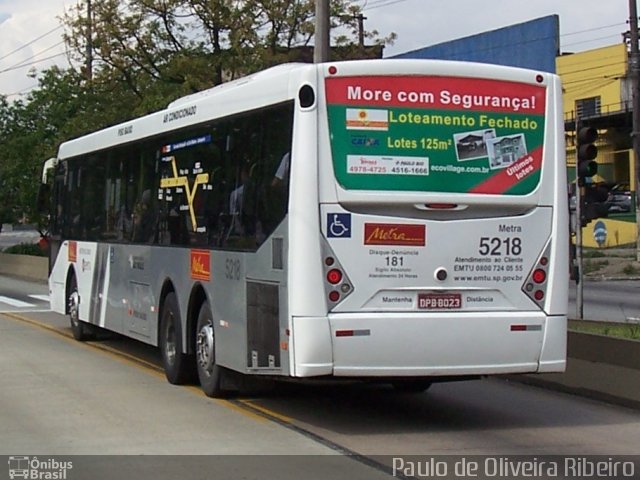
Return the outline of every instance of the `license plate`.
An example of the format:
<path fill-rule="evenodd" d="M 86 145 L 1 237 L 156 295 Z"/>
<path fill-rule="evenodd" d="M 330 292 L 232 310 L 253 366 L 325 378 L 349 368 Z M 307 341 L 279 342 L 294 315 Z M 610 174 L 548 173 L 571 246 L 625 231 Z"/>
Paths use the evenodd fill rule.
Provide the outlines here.
<path fill-rule="evenodd" d="M 428 310 L 436 310 L 461 309 L 461 293 L 420 293 L 418 296 L 418 308 Z"/>

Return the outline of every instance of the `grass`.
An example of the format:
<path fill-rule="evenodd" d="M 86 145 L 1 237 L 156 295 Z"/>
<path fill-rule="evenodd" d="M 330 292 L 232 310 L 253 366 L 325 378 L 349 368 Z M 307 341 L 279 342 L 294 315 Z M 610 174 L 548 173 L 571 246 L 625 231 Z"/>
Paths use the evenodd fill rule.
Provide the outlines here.
<path fill-rule="evenodd" d="M 640 323 L 629 323 L 625 324 L 609 323 L 605 323 L 592 321 L 574 320 L 569 320 L 569 330 L 577 332 L 588 333 L 626 339 L 635 340 L 640 340 Z"/>
<path fill-rule="evenodd" d="M 601 258 L 606 256 L 605 252 L 601 250 L 585 250 L 587 249 L 583 250 L 583 258 L 587 259 L 594 258 Z"/>
<path fill-rule="evenodd" d="M 46 253 L 36 244 L 24 243 L 19 244 L 5 248 L 1 253 L 14 254 L 24 255 L 41 256 L 46 256 Z"/>
<path fill-rule="evenodd" d="M 608 249 L 591 249 L 587 248 L 583 249 L 583 259 L 593 259 L 606 257 L 627 258 L 636 258 L 636 252 L 634 244 L 633 248 L 629 247 L 616 247 Z"/>
<path fill-rule="evenodd" d="M 586 274 L 593 273 L 598 271 L 605 266 L 609 265 L 609 261 L 607 260 L 592 261 L 591 259 L 585 259 L 583 265 L 583 273 Z"/>

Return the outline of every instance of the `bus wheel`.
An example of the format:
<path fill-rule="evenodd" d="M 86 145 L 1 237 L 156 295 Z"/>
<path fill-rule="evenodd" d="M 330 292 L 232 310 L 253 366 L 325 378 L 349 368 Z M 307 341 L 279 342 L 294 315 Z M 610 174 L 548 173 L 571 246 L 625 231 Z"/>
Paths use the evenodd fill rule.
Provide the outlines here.
<path fill-rule="evenodd" d="M 79 310 L 80 298 L 78 290 L 77 281 L 74 274 L 71 279 L 68 298 L 67 299 L 67 303 L 72 333 L 73 337 L 78 341 L 84 341 L 89 340 L 93 337 L 92 333 L 91 326 L 79 319 Z"/>
<path fill-rule="evenodd" d="M 403 393 L 421 393 L 429 389 L 432 384 L 432 382 L 428 380 L 418 379 L 411 379 L 409 380 L 401 380 L 393 382 L 392 381 L 392 385 L 396 391 Z"/>
<path fill-rule="evenodd" d="M 161 316 L 159 345 L 161 352 L 163 366 L 167 380 L 172 384 L 184 384 L 194 380 L 194 367 L 192 358 L 183 352 L 182 343 L 182 330 L 177 299 L 174 292 L 170 292 L 166 297 L 164 303 Z"/>
<path fill-rule="evenodd" d="M 213 318 L 207 302 L 205 301 L 200 309 L 197 321 L 195 345 L 196 345 L 196 359 L 197 371 L 201 386 L 206 395 L 210 397 L 224 397 L 224 392 L 221 387 L 222 373 L 222 368 L 216 364 L 215 351 L 215 338 Z"/>

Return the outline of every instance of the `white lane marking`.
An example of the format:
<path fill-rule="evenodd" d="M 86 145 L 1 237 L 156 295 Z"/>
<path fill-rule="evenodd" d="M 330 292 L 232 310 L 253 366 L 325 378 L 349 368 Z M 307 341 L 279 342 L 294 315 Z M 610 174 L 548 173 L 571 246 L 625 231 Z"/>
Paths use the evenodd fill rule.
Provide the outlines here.
<path fill-rule="evenodd" d="M 53 311 L 50 309 L 26 309 L 14 310 L 8 309 L 10 310 L 4 310 L 0 309 L 0 314 L 4 314 L 6 313 L 11 314 L 11 313 L 15 314 L 36 313 L 48 313 Z"/>
<path fill-rule="evenodd" d="M 30 294 L 29 297 L 32 298 L 46 302 L 49 302 L 50 300 L 49 295 Z"/>
<path fill-rule="evenodd" d="M 0 303 L 4 303 L 14 307 L 35 307 L 35 305 L 30 303 L 25 302 L 12 298 L 0 295 Z"/>

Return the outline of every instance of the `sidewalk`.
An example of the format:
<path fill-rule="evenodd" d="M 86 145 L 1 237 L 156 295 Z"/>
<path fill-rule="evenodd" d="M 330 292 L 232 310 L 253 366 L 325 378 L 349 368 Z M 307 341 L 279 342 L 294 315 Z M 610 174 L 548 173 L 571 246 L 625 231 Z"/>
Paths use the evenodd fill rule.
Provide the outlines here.
<path fill-rule="evenodd" d="M 583 254 L 583 273 L 585 277 L 590 280 L 640 280 L 640 262 L 636 261 L 636 245 L 631 245 L 628 247 L 622 248 L 600 249 L 584 249 Z"/>

